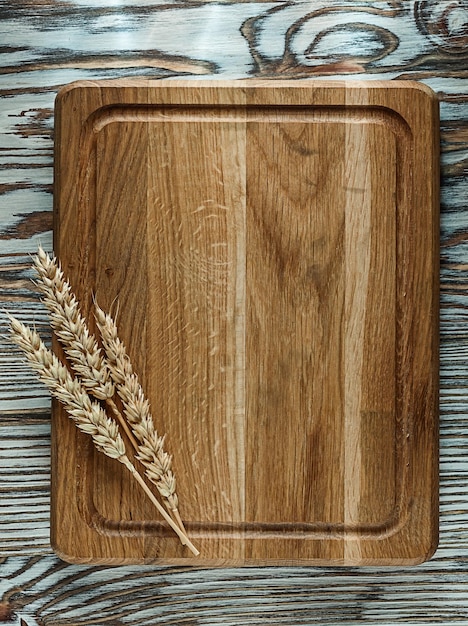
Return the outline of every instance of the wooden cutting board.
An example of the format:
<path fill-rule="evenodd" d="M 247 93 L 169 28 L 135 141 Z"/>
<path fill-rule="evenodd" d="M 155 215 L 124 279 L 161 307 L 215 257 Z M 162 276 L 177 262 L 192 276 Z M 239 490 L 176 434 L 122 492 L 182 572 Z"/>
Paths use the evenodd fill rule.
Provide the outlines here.
<path fill-rule="evenodd" d="M 201 556 L 193 557 L 161 519 L 123 467 L 95 451 L 56 405 L 53 412 L 52 543 L 59 555 L 72 562 L 226 564 L 414 564 L 430 557 L 438 541 L 438 105 L 434 94 L 424 86 L 407 82 L 219 81 L 137 81 L 77 82 L 61 90 L 56 105 L 55 249 L 86 313 L 90 313 L 93 293 L 105 310 L 118 300 L 120 332 L 149 397 L 158 430 L 167 433 L 167 446 L 173 455 L 182 517 Z"/>

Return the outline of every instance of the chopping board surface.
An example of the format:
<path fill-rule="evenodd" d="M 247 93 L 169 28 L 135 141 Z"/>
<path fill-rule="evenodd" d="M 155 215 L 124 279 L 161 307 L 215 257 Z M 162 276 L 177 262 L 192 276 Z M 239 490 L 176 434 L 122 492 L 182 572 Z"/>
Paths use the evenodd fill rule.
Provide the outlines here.
<path fill-rule="evenodd" d="M 182 518 L 201 555 L 193 558 L 119 464 L 97 453 L 56 404 L 53 413 L 52 542 L 58 553 L 70 561 L 112 563 L 148 562 L 202 564 L 410 564 L 429 558 L 437 544 L 438 278 L 438 103 L 428 88 L 405 82 L 208 81 L 80 81 L 60 91 L 56 106 L 55 250 L 86 314 L 90 314 L 93 294 L 106 311 L 118 304 L 118 329 L 150 400 L 156 425 L 173 457 Z"/>

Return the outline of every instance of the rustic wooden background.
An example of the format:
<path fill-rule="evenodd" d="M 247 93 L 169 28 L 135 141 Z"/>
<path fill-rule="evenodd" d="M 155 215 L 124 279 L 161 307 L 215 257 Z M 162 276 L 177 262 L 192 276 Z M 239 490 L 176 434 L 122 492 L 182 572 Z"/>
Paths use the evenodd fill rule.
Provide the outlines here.
<path fill-rule="evenodd" d="M 50 410 L 48 397 L 18 360 L 18 355 L 2 336 L 0 345 L 0 623 L 37 625 L 128 624 L 244 625 L 268 622 L 290 626 L 310 624 L 468 624 L 468 397 L 468 213 L 467 209 L 468 111 L 468 0 L 372 1 L 353 0 L 279 1 L 217 0 L 0 0 L 0 280 L 1 308 L 46 331 L 43 311 L 30 284 L 29 257 L 40 241 L 45 248 L 52 249 L 53 105 L 58 87 L 73 80 L 139 76 L 151 77 L 190 76 L 299 78 L 317 76 L 357 79 L 416 79 L 432 87 L 440 96 L 442 168 L 441 193 L 441 498 L 440 547 L 431 562 L 412 568 L 276 568 L 204 569 L 148 567 L 102 567 L 68 566 L 53 555 L 49 545 L 49 456 Z M 2 312 L 0 332 L 4 333 L 5 317 Z"/>

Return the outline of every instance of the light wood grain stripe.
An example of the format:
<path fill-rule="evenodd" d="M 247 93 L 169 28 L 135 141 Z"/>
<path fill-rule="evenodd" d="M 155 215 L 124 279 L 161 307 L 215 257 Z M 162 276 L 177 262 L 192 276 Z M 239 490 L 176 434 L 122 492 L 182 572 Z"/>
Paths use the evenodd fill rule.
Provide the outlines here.
<path fill-rule="evenodd" d="M 345 148 L 346 161 L 345 166 L 346 202 L 345 211 L 345 255 L 346 263 L 344 316 L 346 320 L 344 346 L 345 355 L 344 366 L 344 453 L 345 524 L 349 529 L 360 522 L 362 453 L 361 446 L 361 415 L 363 408 L 362 389 L 366 323 L 366 314 L 371 256 L 370 242 L 372 189 L 369 183 L 371 175 L 366 130 L 348 123 L 346 127 Z M 351 542 L 345 541 L 345 557 L 348 562 L 357 562 L 362 556 L 358 541 Z"/>

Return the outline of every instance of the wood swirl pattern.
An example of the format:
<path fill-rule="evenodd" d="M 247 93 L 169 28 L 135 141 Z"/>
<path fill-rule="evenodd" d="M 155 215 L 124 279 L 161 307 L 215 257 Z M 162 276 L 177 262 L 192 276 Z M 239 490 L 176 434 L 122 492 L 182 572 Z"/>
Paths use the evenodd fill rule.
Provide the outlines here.
<path fill-rule="evenodd" d="M 441 186 L 441 536 L 439 550 L 429 564 L 399 570 L 279 568 L 220 570 L 124 567 L 113 569 L 66 565 L 51 554 L 48 539 L 48 456 L 49 400 L 4 339 L 0 339 L 0 555 L 0 623 L 39 625 L 68 624 L 259 624 L 270 618 L 277 624 L 468 624 L 468 462 L 466 458 L 468 399 L 468 218 L 466 200 L 468 189 L 468 5 L 466 0 L 332 0 L 272 2 L 124 0 L 119 3 L 95 0 L 2 0 L 0 8 L 0 307 L 42 327 L 45 317 L 29 282 L 28 255 L 36 250 L 39 240 L 48 250 L 52 248 L 53 104 L 58 87 L 73 80 L 123 77 L 216 76 L 230 78 L 257 76 L 276 78 L 313 76 L 421 80 L 435 90 L 440 97 L 442 169 Z"/>

